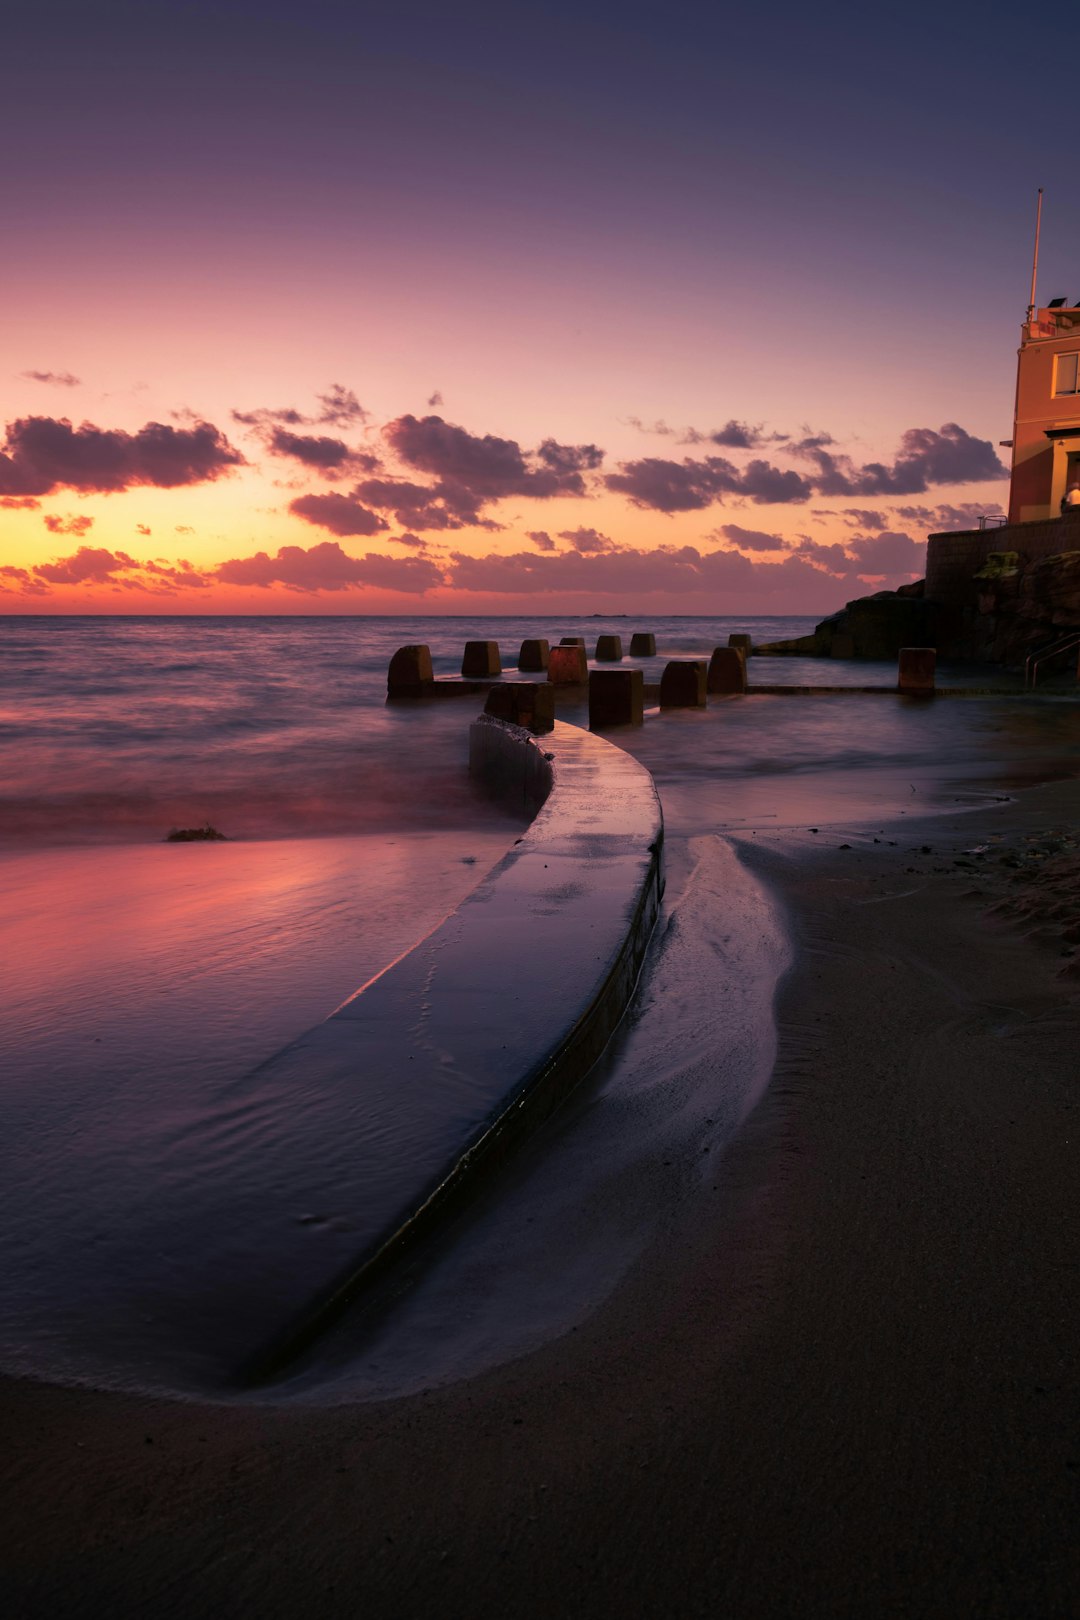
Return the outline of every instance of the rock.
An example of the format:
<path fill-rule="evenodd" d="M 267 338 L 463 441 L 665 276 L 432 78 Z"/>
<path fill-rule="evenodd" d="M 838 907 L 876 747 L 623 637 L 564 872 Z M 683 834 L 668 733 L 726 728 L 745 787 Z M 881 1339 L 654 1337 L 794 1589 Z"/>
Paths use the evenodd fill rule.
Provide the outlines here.
<path fill-rule="evenodd" d="M 821 621 L 811 635 L 757 646 L 755 654 L 895 659 L 902 647 L 915 645 L 937 647 L 939 607 L 922 596 L 883 591 L 850 602 L 840 611 Z"/>

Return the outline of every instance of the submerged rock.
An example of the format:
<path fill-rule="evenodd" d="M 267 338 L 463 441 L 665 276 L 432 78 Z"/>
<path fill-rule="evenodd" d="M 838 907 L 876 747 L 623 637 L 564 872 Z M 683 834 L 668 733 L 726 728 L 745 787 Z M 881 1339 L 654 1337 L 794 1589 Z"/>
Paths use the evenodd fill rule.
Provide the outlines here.
<path fill-rule="evenodd" d="M 227 841 L 227 836 L 215 829 L 208 822 L 197 828 L 178 829 L 174 828 L 167 835 L 165 841 L 174 842 Z"/>

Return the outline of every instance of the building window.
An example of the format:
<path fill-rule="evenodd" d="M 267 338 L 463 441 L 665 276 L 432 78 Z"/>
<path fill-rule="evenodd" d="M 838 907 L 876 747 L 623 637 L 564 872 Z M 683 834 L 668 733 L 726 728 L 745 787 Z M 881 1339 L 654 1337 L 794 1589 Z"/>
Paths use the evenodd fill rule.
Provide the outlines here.
<path fill-rule="evenodd" d="M 1080 394 L 1080 353 L 1075 352 L 1059 355 L 1056 359 L 1055 382 L 1054 392 L 1056 396 Z"/>

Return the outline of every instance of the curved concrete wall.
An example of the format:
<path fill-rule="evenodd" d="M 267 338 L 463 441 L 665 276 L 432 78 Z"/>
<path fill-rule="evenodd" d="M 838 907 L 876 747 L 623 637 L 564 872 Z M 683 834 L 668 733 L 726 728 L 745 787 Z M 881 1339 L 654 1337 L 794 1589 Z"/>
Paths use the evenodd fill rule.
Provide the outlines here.
<path fill-rule="evenodd" d="M 260 1077 L 279 1097 L 304 1096 L 284 1203 L 334 1208 L 343 1229 L 302 1271 L 284 1255 L 268 1261 L 293 1288 L 292 1299 L 278 1295 L 276 1320 L 251 1321 L 253 1357 L 242 1373 L 249 1381 L 271 1377 L 302 1349 L 519 1134 L 550 1113 L 593 1064 L 627 1007 L 655 920 L 662 890 L 662 811 L 651 776 L 636 760 L 601 738 L 560 722 L 540 741 L 505 723 L 484 718 L 481 751 L 507 757 L 532 749 L 551 770 L 551 792 L 526 833 L 462 906 L 417 947 L 262 1069 Z M 295 1298 L 297 1273 L 310 1277 L 304 1295 Z M 265 1303 L 276 1291 L 266 1285 L 252 1292 Z M 283 1225 L 282 1242 L 297 1244 Z"/>

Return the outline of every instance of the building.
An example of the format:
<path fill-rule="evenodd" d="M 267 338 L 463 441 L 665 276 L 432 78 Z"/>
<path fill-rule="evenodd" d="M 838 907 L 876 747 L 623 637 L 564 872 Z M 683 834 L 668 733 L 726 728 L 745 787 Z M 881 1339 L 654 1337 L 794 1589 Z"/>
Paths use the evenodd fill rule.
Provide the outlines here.
<path fill-rule="evenodd" d="M 1080 303 L 1066 309 L 1064 299 L 1055 299 L 1046 307 L 1033 310 L 1022 327 L 1018 363 L 1008 521 L 1012 525 L 1058 518 L 1066 493 L 1080 487 Z"/>
<path fill-rule="evenodd" d="M 980 518 L 978 528 L 929 535 L 925 593 L 930 600 L 975 613 L 981 600 L 986 610 L 990 592 L 984 576 L 992 558 L 1009 559 L 1007 573 L 1019 591 L 1026 571 L 1041 560 L 1080 550 L 1080 301 L 1068 307 L 1066 298 L 1054 298 L 1041 308 L 1034 299 L 1039 240 L 1037 231 L 1030 304 L 1022 328 L 1018 353 L 1013 435 L 1008 443 L 1012 451 L 1008 517 L 1003 521 L 995 517 Z"/>

